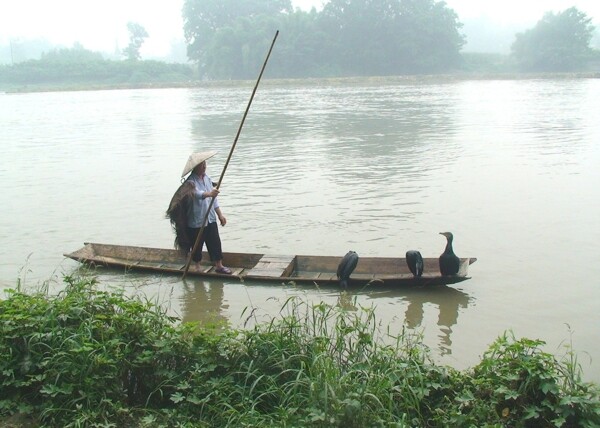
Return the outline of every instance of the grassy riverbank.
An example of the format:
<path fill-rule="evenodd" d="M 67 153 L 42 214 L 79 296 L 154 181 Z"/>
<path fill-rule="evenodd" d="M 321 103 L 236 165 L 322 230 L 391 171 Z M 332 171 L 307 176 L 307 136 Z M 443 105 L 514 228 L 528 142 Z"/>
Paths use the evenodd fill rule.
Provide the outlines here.
<path fill-rule="evenodd" d="M 181 325 L 154 304 L 116 292 L 99 291 L 93 277 L 66 277 L 64 290 L 57 295 L 11 291 L 0 303 L 0 425 L 9 426 L 181 426 L 192 427 L 225 426 L 337 426 L 352 427 L 375 426 L 480 426 L 591 427 L 600 425 L 600 392 L 597 385 L 584 383 L 574 354 L 569 353 L 560 361 L 540 349 L 544 342 L 503 335 L 492 344 L 478 365 L 465 372 L 434 364 L 417 336 L 398 331 L 393 345 L 384 344 L 383 335 L 392 338 L 392 332 L 381 331 L 373 311 L 367 308 L 353 314 L 324 304 L 311 306 L 300 300 L 290 299 L 281 310 L 282 316 L 247 330 L 216 330 L 192 324 Z"/>
<path fill-rule="evenodd" d="M 263 79 L 261 86 L 292 86 L 296 85 L 307 86 L 332 86 L 365 85 L 377 86 L 388 85 L 405 85 L 431 83 L 436 84 L 460 81 L 487 80 L 532 80 L 551 79 L 555 80 L 566 79 L 600 79 L 600 72 L 562 73 L 506 73 L 458 72 L 453 74 L 389 76 L 352 77 L 288 79 Z M 249 88 L 256 82 L 247 80 L 199 80 L 195 79 L 113 83 L 93 82 L 83 83 L 79 82 L 47 83 L 32 83 L 17 85 L 6 85 L 0 80 L 0 92 L 16 94 L 21 93 L 89 91 L 113 90 L 148 89 L 203 88 Z"/>

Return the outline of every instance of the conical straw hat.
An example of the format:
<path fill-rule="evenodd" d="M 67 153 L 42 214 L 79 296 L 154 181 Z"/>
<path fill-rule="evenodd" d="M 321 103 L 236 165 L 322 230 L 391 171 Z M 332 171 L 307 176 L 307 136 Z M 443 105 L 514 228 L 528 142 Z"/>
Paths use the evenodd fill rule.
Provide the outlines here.
<path fill-rule="evenodd" d="M 184 177 L 190 172 L 199 164 L 208 159 L 214 156 L 218 152 L 214 151 L 206 151 L 204 152 L 195 152 L 190 155 L 186 163 L 182 173 L 182 177 Z"/>

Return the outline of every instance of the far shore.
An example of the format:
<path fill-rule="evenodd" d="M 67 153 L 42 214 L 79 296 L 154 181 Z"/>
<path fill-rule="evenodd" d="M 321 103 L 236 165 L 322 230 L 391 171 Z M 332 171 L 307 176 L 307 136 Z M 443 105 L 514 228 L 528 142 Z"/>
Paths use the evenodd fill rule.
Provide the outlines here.
<path fill-rule="evenodd" d="M 600 78 L 600 71 L 598 72 L 551 73 L 466 73 L 392 76 L 359 76 L 312 78 L 266 78 L 261 81 L 262 86 L 289 86 L 293 85 L 312 86 L 330 86 L 351 84 L 372 85 L 380 85 L 424 83 L 439 83 L 470 80 L 524 80 L 547 79 L 581 79 Z M 97 82 L 75 83 L 50 83 L 32 84 L 4 87 L 0 84 L 0 92 L 14 93 L 81 91 L 116 90 L 147 89 L 198 88 L 223 87 L 243 87 L 255 82 L 248 80 L 190 80 L 188 81 L 164 82 L 108 83 Z"/>

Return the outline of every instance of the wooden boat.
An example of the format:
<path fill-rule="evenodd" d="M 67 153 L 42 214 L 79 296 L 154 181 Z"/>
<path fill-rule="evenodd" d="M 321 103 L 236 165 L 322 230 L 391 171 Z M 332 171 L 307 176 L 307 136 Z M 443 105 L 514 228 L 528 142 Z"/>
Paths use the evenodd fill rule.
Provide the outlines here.
<path fill-rule="evenodd" d="M 250 280 L 283 283 L 291 282 L 324 285 L 338 285 L 339 281 L 336 275 L 337 268 L 343 256 L 278 255 L 224 252 L 223 262 L 232 270 L 232 275 L 225 275 L 216 272 L 209 260 L 208 254 L 204 253 L 202 263 L 198 266 L 192 262 L 186 276 L 199 276 L 211 278 L 236 278 L 243 281 Z M 65 256 L 88 265 L 177 274 L 182 276 L 188 259 L 177 250 L 130 246 L 111 245 L 95 243 L 85 243 L 84 247 Z M 409 270 L 404 258 L 382 257 L 360 257 L 358 264 L 350 278 L 349 286 L 372 284 L 399 285 L 433 285 L 457 283 L 468 279 L 468 268 L 477 258 L 461 258 L 459 274 L 449 276 L 442 276 L 439 271 L 438 258 L 424 258 L 424 272 L 421 278 L 415 278 Z"/>

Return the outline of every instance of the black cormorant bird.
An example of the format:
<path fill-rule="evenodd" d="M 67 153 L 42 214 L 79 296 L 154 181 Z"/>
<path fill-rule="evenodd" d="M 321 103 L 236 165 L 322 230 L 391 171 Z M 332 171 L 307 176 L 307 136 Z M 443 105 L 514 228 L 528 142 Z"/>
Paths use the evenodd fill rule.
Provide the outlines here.
<path fill-rule="evenodd" d="M 347 289 L 348 283 L 349 278 L 352 273 L 356 267 L 358 262 L 359 258 L 358 254 L 354 251 L 350 250 L 342 259 L 338 266 L 337 272 L 337 276 L 340 281 L 340 285 L 345 289 Z"/>
<path fill-rule="evenodd" d="M 439 260 L 440 273 L 445 276 L 446 275 L 453 275 L 457 274 L 459 270 L 460 260 L 454 253 L 452 248 L 453 236 L 452 232 L 441 232 L 440 234 L 446 236 L 447 242 L 444 252 L 440 255 Z"/>
<path fill-rule="evenodd" d="M 410 270 L 415 277 L 419 277 L 423 274 L 424 263 L 423 258 L 420 252 L 415 250 L 410 250 L 406 252 L 406 262 Z"/>

